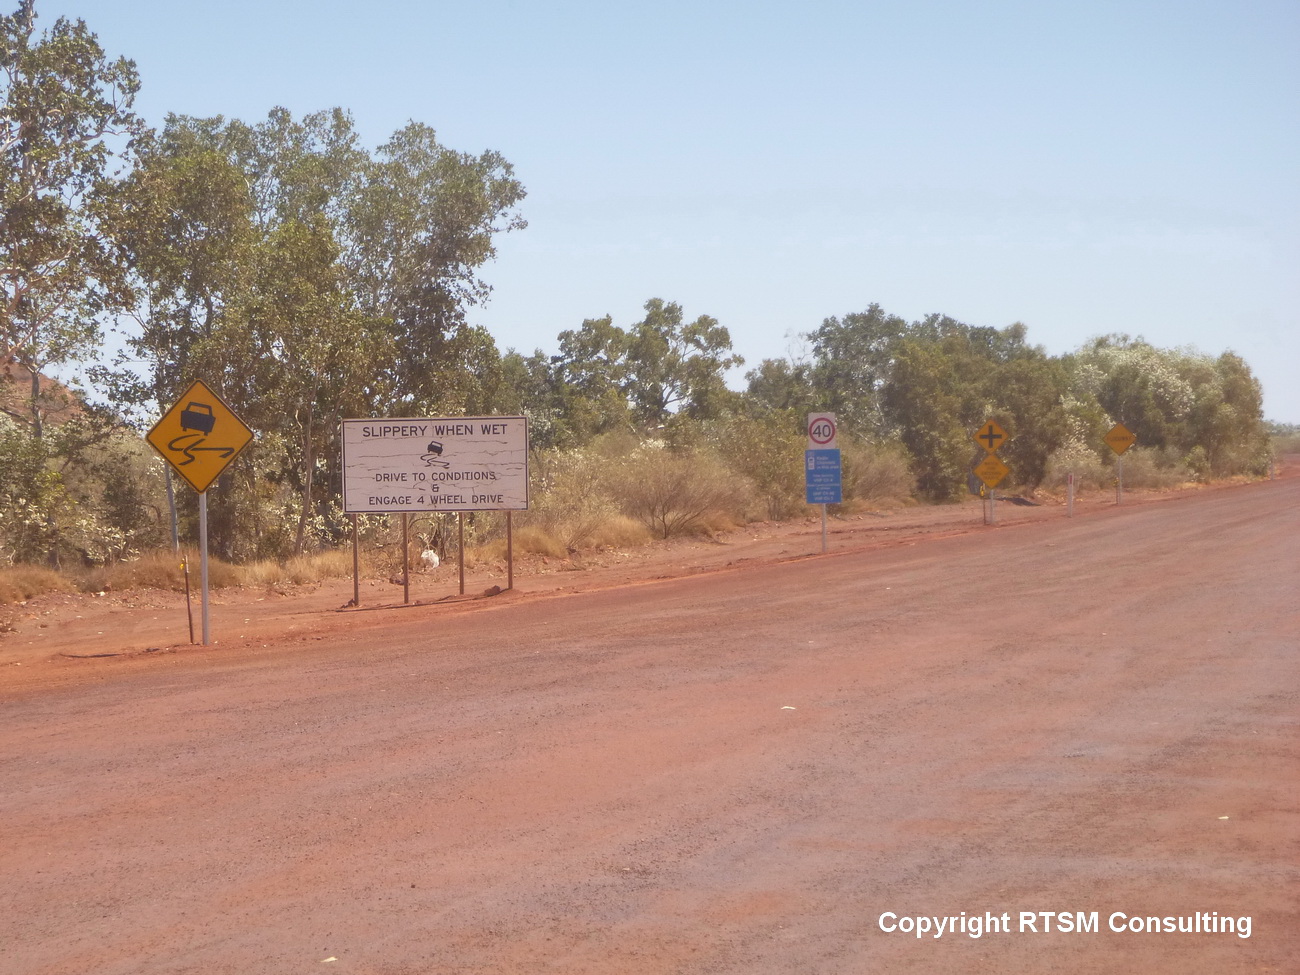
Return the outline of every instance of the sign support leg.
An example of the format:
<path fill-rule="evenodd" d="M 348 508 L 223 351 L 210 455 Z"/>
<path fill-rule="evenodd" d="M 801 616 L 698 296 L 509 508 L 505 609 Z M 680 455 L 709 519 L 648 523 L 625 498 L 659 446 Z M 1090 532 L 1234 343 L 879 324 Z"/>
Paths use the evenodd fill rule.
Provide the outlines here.
<path fill-rule="evenodd" d="M 1075 488 L 1073 471 L 1067 474 L 1067 517 L 1073 517 L 1074 511 L 1074 496 Z"/>
<path fill-rule="evenodd" d="M 458 559 L 459 581 L 459 594 L 463 596 L 465 592 L 464 536 L 463 512 L 457 511 L 458 531 Z"/>
<path fill-rule="evenodd" d="M 207 491 L 199 493 L 199 521 L 201 568 L 201 618 L 202 646 L 210 646 L 209 583 L 208 528 Z"/>
<path fill-rule="evenodd" d="M 1122 455 L 1117 459 L 1116 470 L 1117 468 L 1116 485 L 1116 505 L 1122 504 L 1123 491 L 1122 472 Z"/>
<path fill-rule="evenodd" d="M 404 605 L 409 605 L 410 601 L 409 570 L 409 513 L 402 512 L 402 547 L 403 551 L 402 570 L 404 601 Z"/>
<path fill-rule="evenodd" d="M 360 608 L 359 565 L 359 536 L 358 515 L 354 513 L 350 515 L 352 523 L 353 563 L 354 593 L 352 604 L 354 608 Z"/>
<path fill-rule="evenodd" d="M 513 589 L 513 550 L 512 511 L 507 509 L 506 516 L 507 538 L 507 589 Z"/>
<path fill-rule="evenodd" d="M 821 548 L 822 554 L 827 554 L 827 506 L 824 502 L 821 506 L 822 547 Z"/>

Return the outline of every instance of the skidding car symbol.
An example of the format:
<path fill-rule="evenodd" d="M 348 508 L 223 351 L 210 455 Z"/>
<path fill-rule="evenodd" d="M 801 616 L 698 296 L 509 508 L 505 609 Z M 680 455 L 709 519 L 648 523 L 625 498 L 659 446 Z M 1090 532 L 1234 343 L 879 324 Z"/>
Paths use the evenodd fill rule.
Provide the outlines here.
<path fill-rule="evenodd" d="M 223 457 L 228 457 L 235 453 L 235 447 L 208 447 L 200 446 L 216 425 L 212 405 L 191 400 L 181 412 L 180 418 L 183 434 L 169 441 L 167 449 L 183 453 L 187 459 L 180 462 L 180 467 L 196 461 L 195 452 L 201 451 L 218 453 Z"/>
<path fill-rule="evenodd" d="M 449 467 L 450 463 L 440 459 L 443 451 L 443 443 L 436 441 L 431 441 L 427 447 L 427 452 L 420 457 L 425 462 L 426 466 L 432 466 Z"/>
<path fill-rule="evenodd" d="M 206 435 L 212 432 L 215 422 L 211 405 L 192 401 L 181 411 L 181 424 L 182 430 L 197 430 Z"/>

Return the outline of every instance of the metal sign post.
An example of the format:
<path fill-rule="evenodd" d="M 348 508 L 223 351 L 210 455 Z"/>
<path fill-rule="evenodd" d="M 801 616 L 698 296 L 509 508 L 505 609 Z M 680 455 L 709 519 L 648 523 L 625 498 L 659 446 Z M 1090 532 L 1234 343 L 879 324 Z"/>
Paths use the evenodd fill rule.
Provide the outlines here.
<path fill-rule="evenodd" d="M 201 561 L 200 573 L 201 579 L 201 629 L 203 646 L 210 646 L 209 577 L 207 492 L 203 491 L 198 495 L 199 513 L 200 553 Z"/>
<path fill-rule="evenodd" d="M 403 605 L 410 605 L 409 549 L 409 515 L 406 511 L 401 514 L 402 522 L 402 548 L 403 552 L 402 563 Z"/>
<path fill-rule="evenodd" d="M 996 524 L 996 501 L 994 489 L 1010 472 L 1009 467 L 994 453 L 987 453 L 984 458 L 972 468 L 972 472 L 985 486 L 988 506 L 985 517 L 985 524 Z"/>
<path fill-rule="evenodd" d="M 1009 439 L 1005 431 L 995 420 L 989 419 L 972 435 L 972 439 L 987 451 L 985 457 L 973 466 L 972 472 L 987 488 L 988 507 L 985 516 L 985 524 L 996 525 L 996 501 L 995 488 L 1006 476 L 1010 470 L 997 455 L 996 451 Z"/>
<path fill-rule="evenodd" d="M 459 594 L 463 596 L 465 593 L 465 566 L 464 543 L 464 520 L 462 511 L 457 511 L 458 541 L 458 554 L 457 558 L 459 574 Z"/>
<path fill-rule="evenodd" d="M 358 516 L 354 513 L 350 515 L 352 523 L 353 561 L 354 594 L 352 604 L 354 608 L 360 607 L 359 562 L 359 535 Z"/>
<path fill-rule="evenodd" d="M 507 510 L 506 515 L 507 537 L 507 588 L 513 590 L 513 540 L 512 511 Z"/>
<path fill-rule="evenodd" d="M 1116 469 L 1116 505 L 1122 504 L 1123 489 L 1122 484 L 1122 455 L 1136 443 L 1136 435 L 1126 428 L 1123 424 L 1116 423 L 1107 433 L 1103 439 L 1117 456 Z"/>
<path fill-rule="evenodd" d="M 207 490 L 254 437 L 253 433 L 213 390 L 201 381 L 195 381 L 149 431 L 145 439 L 198 494 L 201 573 L 202 645 L 210 646 L 208 534 L 207 529 Z"/>
<path fill-rule="evenodd" d="M 813 413 L 808 415 L 808 443 L 805 455 L 806 503 L 821 505 L 821 551 L 824 555 L 828 550 L 827 527 L 827 504 L 842 504 L 842 479 L 841 456 L 837 439 L 837 425 L 835 413 Z"/>

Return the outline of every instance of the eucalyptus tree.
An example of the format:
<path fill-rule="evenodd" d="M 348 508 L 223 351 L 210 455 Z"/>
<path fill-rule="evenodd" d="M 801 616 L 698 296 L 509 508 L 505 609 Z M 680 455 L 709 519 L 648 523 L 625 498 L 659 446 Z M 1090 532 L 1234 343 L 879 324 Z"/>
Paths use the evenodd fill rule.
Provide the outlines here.
<path fill-rule="evenodd" d="M 820 327 L 807 335 L 813 355 L 811 378 L 822 408 L 835 412 L 843 425 L 865 437 L 881 437 L 887 433 L 882 398 L 889 379 L 896 346 L 908 331 L 908 324 L 903 318 L 885 312 L 877 303 L 871 303 L 865 311 L 825 319 Z"/>
<path fill-rule="evenodd" d="M 294 547 L 300 550 L 313 509 L 318 464 L 326 458 L 339 407 L 335 392 L 341 379 L 354 379 L 354 367 L 377 368 L 363 352 L 374 345 L 374 332 L 358 316 L 338 254 L 335 225 L 343 208 L 340 198 L 364 161 L 344 112 L 317 113 L 298 121 L 278 108 L 261 124 L 170 115 L 163 129 L 143 145 L 139 164 L 114 198 L 119 242 L 136 284 L 135 329 L 128 343 L 146 380 L 134 391 L 124 387 L 121 399 L 162 409 L 194 378 L 214 386 L 260 437 L 241 463 L 212 488 L 214 545 L 226 555 L 269 554 L 267 546 L 285 548 L 267 525 L 284 523 L 284 512 L 267 512 L 268 487 L 287 486 L 296 496 Z"/>
<path fill-rule="evenodd" d="M 576 442 L 583 443 L 600 433 L 626 428 L 631 424 L 627 390 L 628 373 L 627 364 L 629 337 L 626 331 L 613 323 L 613 316 L 606 316 L 584 320 L 580 328 L 562 331 L 558 337 L 559 352 L 551 358 L 550 367 L 554 405 L 563 427 Z"/>
<path fill-rule="evenodd" d="M 133 62 L 108 57 L 83 21 L 58 18 L 46 31 L 37 31 L 35 4 L 28 0 L 0 23 L 0 374 L 23 385 L 0 398 L 0 426 L 9 425 L 3 452 L 7 483 L 28 485 L 16 493 L 0 490 L 0 547 L 21 558 L 35 557 L 34 544 L 57 566 L 75 523 L 95 523 L 95 512 L 81 505 L 66 471 L 88 447 L 103 442 L 113 430 L 113 419 L 45 380 L 50 371 L 95 359 L 102 342 L 102 321 L 127 302 L 128 289 L 105 226 L 104 191 L 141 127 L 131 108 L 139 84 Z M 40 528 L 16 548 L 9 530 L 24 524 Z M 52 424 L 57 410 L 63 423 Z"/>
<path fill-rule="evenodd" d="M 644 303 L 645 318 L 626 330 L 615 325 L 611 316 L 585 320 L 580 328 L 559 333 L 560 352 L 552 360 L 556 392 L 569 425 L 587 436 L 633 424 L 649 431 L 663 426 L 676 415 L 706 420 L 720 414 L 726 397 L 725 370 L 744 361 L 732 351 L 730 332 L 707 314 L 686 323 L 680 304 L 655 298 Z"/>
<path fill-rule="evenodd" d="M 1034 488 L 1045 476 L 1048 457 L 1065 441 L 1069 424 L 1063 399 L 1069 380 L 1061 363 L 1026 341 L 1027 330 L 1021 322 L 1002 328 L 967 325 L 944 315 L 931 315 L 908 326 L 903 337 L 892 346 L 890 370 L 880 396 L 883 419 L 909 452 L 919 491 L 937 501 L 952 498 L 961 490 L 973 451 L 970 433 L 985 419 L 996 419 L 1011 436 L 1001 455 L 1013 469 L 1015 482 Z"/>
<path fill-rule="evenodd" d="M 680 304 L 655 298 L 644 303 L 645 317 L 628 332 L 626 360 L 626 386 L 635 417 L 645 426 L 654 427 L 666 423 L 672 414 L 680 411 L 696 419 L 708 419 L 721 414 L 721 400 L 726 398 L 725 371 L 744 363 L 743 357 L 733 352 L 729 331 L 711 316 L 702 315 L 686 323 Z"/>
<path fill-rule="evenodd" d="M 136 168 L 114 188 L 110 201 L 121 262 L 131 275 L 134 299 L 127 316 L 134 325 L 128 330 L 126 344 L 133 370 L 118 375 L 117 400 L 121 408 L 140 411 L 145 420 L 168 404 L 194 377 L 220 384 L 223 374 L 211 375 L 212 361 L 196 362 L 224 344 L 221 325 L 227 309 L 247 287 L 253 251 L 258 238 L 252 194 L 244 172 L 212 138 L 202 123 L 170 115 L 162 131 L 142 138 Z"/>
<path fill-rule="evenodd" d="M 200 376 L 221 390 L 230 404 L 261 436 L 238 473 L 240 485 L 225 477 L 216 485 L 214 523 L 227 552 L 233 552 L 233 520 L 226 509 L 237 503 L 267 506 L 258 478 L 295 493 L 293 547 L 301 551 L 312 522 L 332 528 L 330 498 L 317 490 L 322 478 L 333 484 L 340 476 L 336 434 L 341 417 L 386 411 L 479 411 L 497 394 L 501 381 L 500 357 L 489 333 L 468 323 L 466 311 L 489 294 L 477 271 L 493 254 L 492 234 L 524 225 L 512 209 L 524 193 L 505 160 L 493 152 L 474 157 L 443 149 L 427 126 L 407 125 L 373 155 L 362 146 L 350 115 L 339 108 L 298 117 L 278 107 L 255 125 L 232 119 L 173 116 L 142 150 L 140 165 L 114 199 L 122 249 L 138 284 L 137 327 L 130 346 L 150 367 L 144 396 L 159 405 Z"/>
<path fill-rule="evenodd" d="M 823 405 L 822 398 L 812 385 L 812 368 L 810 364 L 787 358 L 762 360 L 757 367 L 746 373 L 747 386 L 746 390 L 747 404 L 761 412 L 777 412 L 788 415 L 794 423 L 797 430 L 802 430 L 808 414 Z"/>
<path fill-rule="evenodd" d="M 1184 463 L 1193 475 L 1204 479 L 1267 470 L 1268 444 L 1263 417 L 1261 388 L 1246 362 L 1230 351 L 1214 357 L 1193 349 L 1160 349 L 1141 339 L 1123 335 L 1106 335 L 1094 339 L 1069 358 L 1073 394 L 1081 398 L 1093 398 L 1111 422 L 1121 422 L 1136 434 L 1139 446 L 1161 450 L 1166 460 Z"/>
<path fill-rule="evenodd" d="M 377 395 L 375 364 L 390 355 L 386 330 L 373 328 L 349 298 L 337 258 L 339 248 L 325 218 L 319 214 L 304 220 L 286 219 L 256 246 L 249 289 L 231 310 L 225 331 L 229 344 L 246 351 L 246 385 L 262 391 L 261 401 L 247 405 L 250 420 L 264 429 L 278 430 L 284 438 L 284 456 L 278 476 L 292 482 L 299 498 L 293 549 L 300 555 L 307 540 L 309 523 L 317 517 L 316 478 L 320 472 L 333 469 L 340 419 L 367 411 L 367 400 Z"/>
<path fill-rule="evenodd" d="M 29 408 L 15 416 L 39 440 L 45 431 L 40 392 L 42 373 L 52 368 L 93 357 L 102 342 L 100 319 L 125 304 L 129 291 L 120 265 L 114 258 L 103 221 L 102 190 L 113 174 L 114 147 L 126 150 L 142 126 L 130 108 L 139 85 L 135 64 L 127 59 L 110 60 L 83 21 L 58 18 L 48 31 L 37 34 L 34 0 L 24 0 L 16 12 L 0 19 L 0 321 L 0 357 L 22 367 L 30 384 Z"/>
<path fill-rule="evenodd" d="M 495 256 L 495 237 L 527 226 L 517 209 L 526 192 L 502 154 L 489 150 L 476 155 L 455 151 L 440 144 L 432 127 L 412 121 L 384 142 L 358 174 L 341 216 L 339 236 L 357 303 L 370 317 L 389 321 L 397 354 L 389 369 L 399 411 L 460 410 L 482 405 L 491 397 L 490 381 L 485 383 L 483 369 L 488 366 L 489 378 L 501 374 L 490 366 L 499 355 L 487 332 L 468 323 L 467 311 L 487 300 L 492 288 L 480 277 L 481 267 Z"/>

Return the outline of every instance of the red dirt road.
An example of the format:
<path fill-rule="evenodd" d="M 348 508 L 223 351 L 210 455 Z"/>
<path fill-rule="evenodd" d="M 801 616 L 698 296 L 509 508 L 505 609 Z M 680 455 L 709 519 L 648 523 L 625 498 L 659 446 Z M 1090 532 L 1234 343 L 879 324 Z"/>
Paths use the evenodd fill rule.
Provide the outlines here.
<path fill-rule="evenodd" d="M 1300 477 L 1063 517 L 1059 511 L 990 529 L 839 548 L 828 557 L 748 564 L 692 576 L 574 593 L 518 593 L 487 601 L 345 616 L 223 649 L 49 665 L 41 677 L 0 685 L 0 969 L 15 975 L 163 973 L 612 973 L 1121 972 L 1294 972 L 1300 953 L 1300 613 Z M 934 937 L 881 930 L 880 916 L 961 916 L 1009 915 L 1012 932 Z M 1111 916 L 1250 918 L 1250 935 L 1112 932 Z M 1098 912 L 1095 932 L 1022 931 L 1021 912 Z"/>

